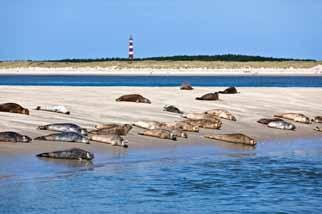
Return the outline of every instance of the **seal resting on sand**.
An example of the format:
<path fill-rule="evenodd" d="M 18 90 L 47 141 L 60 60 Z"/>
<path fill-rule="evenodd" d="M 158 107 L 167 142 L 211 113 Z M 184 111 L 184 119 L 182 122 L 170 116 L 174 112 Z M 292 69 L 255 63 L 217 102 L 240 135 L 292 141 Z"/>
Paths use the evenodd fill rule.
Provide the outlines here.
<path fill-rule="evenodd" d="M 142 121 L 137 121 L 133 123 L 134 126 L 145 129 L 156 129 L 163 125 L 163 123 L 156 121 L 148 121 L 140 120 Z"/>
<path fill-rule="evenodd" d="M 238 92 L 236 88 L 234 87 L 230 87 L 228 88 L 223 91 L 219 91 L 218 93 L 225 94 L 237 94 Z"/>
<path fill-rule="evenodd" d="M 89 132 L 90 134 L 103 135 L 112 134 L 123 135 L 127 135 L 132 128 L 132 126 L 128 124 L 122 124 L 124 125 L 116 124 L 105 124 L 105 128 L 100 128 L 96 130 L 93 130 Z M 104 125 L 100 125 L 102 126 L 96 126 L 99 127 L 104 127 Z"/>
<path fill-rule="evenodd" d="M 212 115 L 216 117 L 225 119 L 235 121 L 237 120 L 235 116 L 230 113 L 229 111 L 222 109 L 212 109 L 214 110 L 209 110 L 204 113 L 206 114 L 208 114 Z"/>
<path fill-rule="evenodd" d="M 30 137 L 23 135 L 20 134 L 15 132 L 0 132 L 0 142 L 4 142 L 21 143 L 28 143 L 33 140 Z"/>
<path fill-rule="evenodd" d="M 313 129 L 316 131 L 322 132 L 322 128 L 321 128 L 317 126 L 317 127 Z"/>
<path fill-rule="evenodd" d="M 303 114 L 297 113 L 283 113 L 285 114 L 275 115 L 273 116 L 275 117 L 282 118 L 292 120 L 296 122 L 308 124 L 312 123 L 311 122 L 311 121 L 308 117 Z"/>
<path fill-rule="evenodd" d="M 205 138 L 207 138 L 221 141 L 233 143 L 239 144 L 243 144 L 253 146 L 257 145 L 256 144 L 256 140 L 246 135 L 238 133 L 234 134 L 227 134 L 209 135 L 205 136 Z"/>
<path fill-rule="evenodd" d="M 273 128 L 285 130 L 295 130 L 296 128 L 297 127 L 293 124 L 285 121 L 272 121 L 267 124 L 268 127 Z"/>
<path fill-rule="evenodd" d="M 220 119 L 216 118 L 211 118 L 213 119 L 204 119 L 190 120 L 192 119 L 185 121 L 188 123 L 194 126 L 198 126 L 199 128 L 212 129 L 220 129 L 222 126 L 222 121 Z"/>
<path fill-rule="evenodd" d="M 74 132 L 83 135 L 87 135 L 87 130 L 82 128 L 79 126 L 75 124 L 71 123 L 53 123 L 55 124 L 50 124 L 43 126 L 39 126 L 38 129 L 43 130 L 55 131 L 60 132 Z"/>
<path fill-rule="evenodd" d="M 127 148 L 128 146 L 128 141 L 124 139 L 119 135 L 115 134 L 101 135 L 97 135 L 93 134 L 95 135 L 90 135 L 90 140 L 95 141 L 100 143 L 111 144 L 113 146 L 119 146 Z"/>
<path fill-rule="evenodd" d="M 183 82 L 181 85 L 180 89 L 183 90 L 193 90 L 193 88 L 190 83 L 186 82 Z"/>
<path fill-rule="evenodd" d="M 70 113 L 65 106 L 61 105 L 53 105 L 49 106 L 37 106 L 35 110 L 45 111 L 58 113 L 67 114 L 69 115 Z"/>
<path fill-rule="evenodd" d="M 219 95 L 216 91 L 215 93 L 208 93 L 200 97 L 194 98 L 197 100 L 212 101 L 220 100 L 219 99 Z"/>
<path fill-rule="evenodd" d="M 74 132 L 63 132 L 61 133 L 49 134 L 49 135 L 38 137 L 33 140 L 53 141 L 71 142 L 81 143 L 85 143 L 89 144 L 89 142 L 88 138 L 78 133 Z"/>
<path fill-rule="evenodd" d="M 312 118 L 312 122 L 321 123 L 322 123 L 322 116 L 316 116 L 313 120 Z"/>
<path fill-rule="evenodd" d="M 46 158 L 60 159 L 75 160 L 92 160 L 94 157 L 94 155 L 88 151 L 77 148 L 72 148 L 72 149 L 56 151 L 38 154 L 36 155 L 37 157 Z"/>
<path fill-rule="evenodd" d="M 147 136 L 159 138 L 162 139 L 168 139 L 173 140 L 175 141 L 177 136 L 171 131 L 163 129 L 154 129 L 150 130 L 146 130 L 137 134 Z"/>
<path fill-rule="evenodd" d="M 127 95 L 124 95 L 116 99 L 116 101 L 120 102 L 121 101 L 128 102 L 145 103 L 151 104 L 151 101 L 150 100 L 146 98 L 141 95 L 137 94 L 131 94 Z"/>
<path fill-rule="evenodd" d="M 271 122 L 276 121 L 285 121 L 279 118 L 263 118 L 261 119 L 260 119 L 257 121 L 258 123 L 267 125 L 268 124 Z"/>
<path fill-rule="evenodd" d="M 177 121 L 179 122 L 175 122 L 165 123 L 165 127 L 168 128 L 179 129 L 186 132 L 199 132 L 199 126 L 196 126 L 192 125 L 186 121 Z M 161 128 L 164 128 L 162 125 Z"/>
<path fill-rule="evenodd" d="M 0 104 L 0 112 L 3 112 L 16 113 L 29 115 L 29 110 L 25 108 L 24 108 L 18 104 L 14 103 L 3 103 L 5 104 Z"/>
<path fill-rule="evenodd" d="M 183 114 L 183 112 L 176 107 L 172 105 L 167 105 L 163 107 L 163 110 L 166 111 L 174 113 Z"/>

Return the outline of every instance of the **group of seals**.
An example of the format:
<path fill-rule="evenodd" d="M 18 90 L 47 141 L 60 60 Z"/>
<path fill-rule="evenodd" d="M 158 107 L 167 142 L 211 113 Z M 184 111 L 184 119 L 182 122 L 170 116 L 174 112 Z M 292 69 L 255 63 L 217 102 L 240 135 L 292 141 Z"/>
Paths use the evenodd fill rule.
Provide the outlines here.
<path fill-rule="evenodd" d="M 139 94 L 127 94 L 129 95 L 124 95 L 116 99 L 117 102 L 122 102 L 120 101 L 127 102 L 131 102 L 142 103 L 146 103 L 151 104 L 151 101 L 148 99 Z"/>
<path fill-rule="evenodd" d="M 7 112 L 11 113 L 24 114 L 29 115 L 29 110 L 27 108 L 23 108 L 21 105 L 14 103 L 3 103 L 5 104 L 0 104 L 0 112 Z"/>

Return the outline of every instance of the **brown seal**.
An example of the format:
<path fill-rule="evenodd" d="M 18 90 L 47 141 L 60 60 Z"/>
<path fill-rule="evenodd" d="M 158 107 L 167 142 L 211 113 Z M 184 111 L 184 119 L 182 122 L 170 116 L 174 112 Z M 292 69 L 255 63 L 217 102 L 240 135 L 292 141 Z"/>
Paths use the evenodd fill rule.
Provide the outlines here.
<path fill-rule="evenodd" d="M 212 115 L 216 117 L 225 119 L 235 121 L 237 120 L 235 116 L 230 113 L 229 111 L 222 109 L 211 109 L 213 110 L 209 110 L 204 113 L 207 114 Z"/>
<path fill-rule="evenodd" d="M 256 140 L 248 136 L 243 134 L 238 133 L 236 134 L 227 134 L 209 135 L 205 136 L 205 138 L 207 138 L 222 141 L 233 143 L 249 145 L 251 146 L 255 146 L 256 144 Z"/>
<path fill-rule="evenodd" d="M 312 123 L 311 122 L 311 121 L 308 117 L 303 114 L 299 113 L 283 113 L 285 114 L 278 115 L 274 115 L 274 117 L 282 118 L 292 120 L 296 122 L 308 124 Z"/>
<path fill-rule="evenodd" d="M 90 136 L 90 140 L 95 141 L 100 143 L 111 144 L 113 146 L 118 146 L 127 148 L 128 146 L 128 141 L 124 139 L 119 135 L 115 134 L 99 135 L 91 134 Z"/>
<path fill-rule="evenodd" d="M 16 113 L 29 115 L 29 110 L 25 108 L 24 108 L 18 104 L 14 103 L 3 103 L 5 104 L 0 104 L 0 112 L 5 112 Z"/>
<path fill-rule="evenodd" d="M 183 90 L 193 90 L 193 88 L 190 83 L 186 82 L 183 82 L 181 85 L 180 89 Z"/>
<path fill-rule="evenodd" d="M 237 94 L 238 92 L 236 88 L 234 87 L 230 87 L 228 88 L 223 91 L 219 91 L 219 93 L 224 94 Z"/>
<path fill-rule="evenodd" d="M 28 143 L 33 140 L 30 137 L 23 135 L 20 134 L 15 132 L 0 132 L 0 142 L 4 142 L 21 143 Z"/>
<path fill-rule="evenodd" d="M 163 129 L 154 129 L 150 130 L 146 130 L 137 134 L 147 136 L 159 138 L 161 139 L 165 139 L 176 140 L 176 138 L 177 136 L 171 131 Z"/>
<path fill-rule="evenodd" d="M 165 123 L 165 127 L 163 126 L 160 127 L 163 128 L 170 128 L 177 129 L 181 130 L 185 132 L 199 132 L 199 126 L 195 126 L 190 124 L 186 121 L 179 121 L 177 122 Z"/>
<path fill-rule="evenodd" d="M 219 100 L 219 95 L 216 91 L 215 93 L 208 93 L 200 97 L 197 97 L 196 100 L 200 100 L 211 101 Z"/>
<path fill-rule="evenodd" d="M 187 124 L 188 123 L 194 126 L 198 126 L 199 128 L 212 129 L 220 129 L 222 125 L 222 121 L 220 119 L 216 118 L 212 118 L 210 119 L 203 119 L 191 120 L 187 120 Z"/>
<path fill-rule="evenodd" d="M 98 127 L 103 127 L 96 130 L 93 130 L 89 132 L 90 134 L 103 135 L 112 134 L 123 135 L 127 135 L 128 133 L 132 128 L 132 126 L 128 124 L 121 124 L 123 125 L 117 124 L 103 124 L 105 125 L 97 126 Z"/>
<path fill-rule="evenodd" d="M 148 99 L 139 94 L 127 94 L 129 95 L 124 95 L 116 99 L 116 101 L 121 102 L 119 101 L 128 102 L 145 103 L 151 104 L 151 101 Z"/>

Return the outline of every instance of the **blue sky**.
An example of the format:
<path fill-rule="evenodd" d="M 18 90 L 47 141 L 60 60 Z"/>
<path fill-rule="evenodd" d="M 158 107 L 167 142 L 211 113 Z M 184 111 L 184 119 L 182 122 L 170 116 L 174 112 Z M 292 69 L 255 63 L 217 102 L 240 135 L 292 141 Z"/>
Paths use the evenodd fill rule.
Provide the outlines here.
<path fill-rule="evenodd" d="M 322 59 L 322 0 L 173 0 L 28 0 L 0 0 L 0 60 L 33 59 L 89 58 L 106 57 L 127 57 L 127 43 L 129 34 L 133 34 L 135 41 L 135 53 L 137 57 L 157 56 L 187 54 L 224 54 L 229 53 L 283 57 Z"/>

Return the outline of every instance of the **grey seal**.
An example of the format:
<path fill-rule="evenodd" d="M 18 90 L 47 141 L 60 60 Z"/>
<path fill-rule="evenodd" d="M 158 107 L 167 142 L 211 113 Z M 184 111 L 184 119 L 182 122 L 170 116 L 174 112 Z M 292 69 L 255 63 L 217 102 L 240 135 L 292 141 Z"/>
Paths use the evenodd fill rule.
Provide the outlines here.
<path fill-rule="evenodd" d="M 60 132 L 73 132 L 78 133 L 83 135 L 87 135 L 87 130 L 85 129 L 83 129 L 79 126 L 75 124 L 71 123 L 53 123 L 55 124 L 50 124 L 43 126 L 39 126 L 38 129 L 43 130 L 55 131 Z"/>
<path fill-rule="evenodd" d="M 78 133 L 74 132 L 63 132 L 61 133 L 49 134 L 49 135 L 38 137 L 33 140 L 53 141 L 71 142 L 81 143 L 85 143 L 89 144 L 89 142 L 88 138 Z"/>
<path fill-rule="evenodd" d="M 146 103 L 151 104 L 151 101 L 148 99 L 139 94 L 127 94 L 129 95 L 124 95 L 116 99 L 117 102 L 122 102 L 120 101 L 127 102 L 131 102 L 142 103 Z"/>
<path fill-rule="evenodd" d="M 183 112 L 176 107 L 172 105 L 165 105 L 163 108 L 164 111 L 166 111 L 174 113 L 183 114 Z"/>
<path fill-rule="evenodd" d="M 36 155 L 37 157 L 46 158 L 62 159 L 73 160 L 92 160 L 94 157 L 94 155 L 88 151 L 77 148 L 72 148 L 72 149 L 56 151 L 38 154 Z"/>
<path fill-rule="evenodd" d="M 297 127 L 293 124 L 285 121 L 272 121 L 267 124 L 268 127 L 273 128 L 285 130 L 295 130 L 296 128 Z"/>
<path fill-rule="evenodd" d="M 244 134 L 239 133 L 236 133 L 232 134 L 227 134 L 209 135 L 205 136 L 205 138 L 207 138 L 221 141 L 233 143 L 242 144 L 253 146 L 255 146 L 257 142 L 256 141 L 256 140 Z"/>
<path fill-rule="evenodd" d="M 21 143 L 28 143 L 32 141 L 33 140 L 29 137 L 25 135 L 22 135 L 18 133 L 14 132 L 0 132 L 0 142 L 4 142 Z"/>

